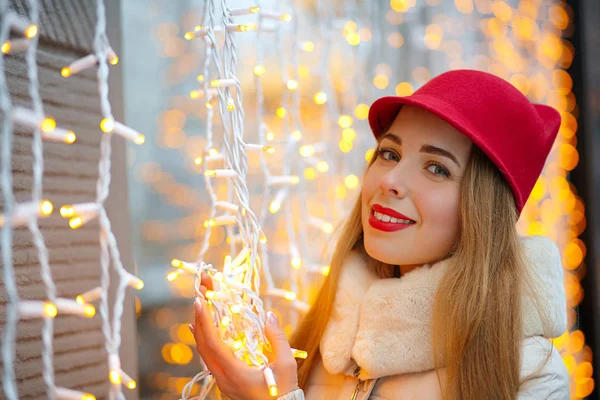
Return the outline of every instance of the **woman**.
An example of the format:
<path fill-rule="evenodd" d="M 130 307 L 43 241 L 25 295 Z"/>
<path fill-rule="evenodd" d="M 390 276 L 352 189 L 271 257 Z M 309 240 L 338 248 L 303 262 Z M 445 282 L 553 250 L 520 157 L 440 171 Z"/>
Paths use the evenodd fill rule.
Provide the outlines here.
<path fill-rule="evenodd" d="M 308 351 L 308 358 L 299 362 L 297 369 L 288 344 L 274 314 L 270 313 L 266 333 L 275 353 L 272 367 L 283 399 L 558 399 L 569 399 L 569 377 L 559 354 L 547 339 L 561 335 L 566 330 L 566 308 L 560 255 L 551 241 L 543 238 L 520 238 L 514 225 L 543 167 L 560 127 L 560 115 L 550 107 L 532 104 L 508 82 L 485 72 L 461 70 L 440 74 L 409 97 L 381 97 L 370 108 L 369 123 L 379 145 L 367 169 L 360 197 L 349 216 L 333 256 L 330 272 L 315 303 L 291 339 L 292 347 Z M 270 399 L 262 374 L 236 359 L 218 338 L 204 299 L 195 301 L 196 323 L 192 328 L 198 349 L 222 392 L 233 399 Z"/>

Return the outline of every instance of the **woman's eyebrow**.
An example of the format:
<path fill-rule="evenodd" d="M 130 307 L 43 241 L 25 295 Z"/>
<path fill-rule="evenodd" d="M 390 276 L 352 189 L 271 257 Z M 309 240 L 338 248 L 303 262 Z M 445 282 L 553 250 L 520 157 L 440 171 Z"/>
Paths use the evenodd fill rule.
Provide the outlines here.
<path fill-rule="evenodd" d="M 450 152 L 444 149 L 430 145 L 423 145 L 420 150 L 420 152 L 432 154 L 446 157 L 455 162 L 460 168 L 461 166 L 456 157 Z"/>
<path fill-rule="evenodd" d="M 450 152 L 444 149 L 431 145 L 426 144 L 421 147 L 420 152 L 436 155 L 447 157 L 455 163 L 461 168 L 462 168 L 459 162 L 455 156 Z M 391 132 L 388 132 L 379 139 L 380 144 L 383 140 L 387 139 L 395 143 L 400 146 L 402 145 L 402 141 L 400 137 L 396 135 Z"/>

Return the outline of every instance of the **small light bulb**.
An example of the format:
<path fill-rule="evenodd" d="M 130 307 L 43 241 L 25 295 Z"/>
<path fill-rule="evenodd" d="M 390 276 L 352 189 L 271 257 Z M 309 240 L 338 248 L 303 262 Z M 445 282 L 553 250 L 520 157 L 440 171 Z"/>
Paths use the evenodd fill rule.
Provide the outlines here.
<path fill-rule="evenodd" d="M 290 14 L 282 14 L 280 18 L 282 21 L 287 22 L 291 21 L 292 17 Z"/>
<path fill-rule="evenodd" d="M 287 291 L 284 296 L 286 299 L 292 301 L 296 299 L 296 293 L 295 293 L 291 291 Z"/>
<path fill-rule="evenodd" d="M 182 265 L 182 261 L 181 261 L 177 259 L 174 259 L 171 261 L 171 265 L 176 268 L 180 268 Z"/>
<path fill-rule="evenodd" d="M 170 281 L 170 282 L 175 280 L 180 275 L 178 271 L 171 271 L 167 276 L 167 280 Z"/>
<path fill-rule="evenodd" d="M 198 82 L 203 82 L 204 80 L 204 76 L 203 74 L 199 74 L 196 79 L 197 79 Z"/>
<path fill-rule="evenodd" d="M 230 307 L 231 312 L 234 314 L 240 313 L 241 311 L 241 305 L 237 304 L 234 304 L 234 305 Z"/>
<path fill-rule="evenodd" d="M 233 344 L 233 349 L 236 350 L 240 350 L 243 346 L 243 341 L 239 340 L 235 340 Z"/>
<path fill-rule="evenodd" d="M 73 216 L 74 214 L 74 209 L 73 207 L 69 205 L 64 205 L 66 206 L 62 206 L 60 210 L 60 213 L 63 218 L 69 218 Z"/>
<path fill-rule="evenodd" d="M 316 104 L 321 105 L 326 103 L 327 101 L 327 96 L 325 92 L 317 92 L 314 97 L 314 100 Z"/>
<path fill-rule="evenodd" d="M 7 54 L 10 51 L 11 47 L 11 43 L 8 41 L 7 41 L 3 43 L 1 47 L 1 51 L 3 54 Z"/>
<path fill-rule="evenodd" d="M 325 161 L 321 161 L 317 163 L 317 170 L 320 172 L 327 172 L 329 168 L 329 166 L 327 162 Z"/>
<path fill-rule="evenodd" d="M 273 141 L 275 137 L 274 133 L 272 132 L 268 132 L 266 135 L 266 140 L 269 141 Z"/>
<path fill-rule="evenodd" d="M 115 370 L 111 370 L 109 374 L 109 380 L 114 384 L 120 384 L 121 382 L 121 377 L 119 371 Z"/>
<path fill-rule="evenodd" d="M 286 116 L 287 112 L 287 110 L 283 107 L 278 107 L 276 111 L 276 115 L 280 118 L 284 118 Z"/>
<path fill-rule="evenodd" d="M 43 200 L 40 206 L 40 212 L 42 216 L 46 216 L 50 215 L 53 211 L 53 205 L 50 201 L 46 200 Z"/>
<path fill-rule="evenodd" d="M 308 354 L 306 351 L 294 349 L 292 350 L 293 354 L 293 357 L 296 358 L 306 359 Z"/>
<path fill-rule="evenodd" d="M 101 120 L 100 126 L 101 130 L 106 133 L 109 133 L 113 131 L 115 126 L 114 120 L 110 118 L 105 118 Z"/>
<path fill-rule="evenodd" d="M 353 122 L 353 118 L 351 116 L 347 115 L 343 115 L 339 117 L 338 122 L 339 126 L 342 128 L 348 128 L 351 126 Z"/>
<path fill-rule="evenodd" d="M 141 279 L 136 282 L 135 286 L 137 290 L 140 290 L 144 288 L 144 283 Z"/>
<path fill-rule="evenodd" d="M 314 43 L 310 41 L 305 41 L 302 45 L 302 47 L 303 51 L 308 52 L 312 52 L 314 49 Z"/>
<path fill-rule="evenodd" d="M 324 225 L 323 223 L 322 230 L 326 233 L 332 233 L 333 231 L 333 225 L 330 223 L 325 223 Z"/>
<path fill-rule="evenodd" d="M 223 282 L 224 280 L 224 276 L 222 272 L 218 272 L 213 275 L 213 277 L 214 279 L 219 282 Z"/>
<path fill-rule="evenodd" d="M 190 98 L 192 99 L 196 99 L 200 97 L 200 91 L 196 90 L 192 90 L 190 93 Z"/>
<path fill-rule="evenodd" d="M 262 65 L 256 65 L 253 70 L 254 74 L 258 76 L 259 76 L 263 75 L 266 71 L 265 67 Z"/>
<path fill-rule="evenodd" d="M 298 269 L 301 267 L 301 259 L 298 257 L 294 257 L 293 259 L 292 257 L 291 263 L 293 268 Z"/>
<path fill-rule="evenodd" d="M 189 41 L 190 40 L 194 38 L 194 33 L 192 32 L 186 32 L 184 36 L 185 39 Z"/>
<path fill-rule="evenodd" d="M 38 27 L 35 25 L 33 24 L 28 26 L 25 32 L 25 36 L 30 39 L 34 38 L 37 35 L 38 31 Z"/>
<path fill-rule="evenodd" d="M 58 311 L 56 306 L 50 302 L 46 302 L 44 305 L 44 312 L 48 317 L 53 318 L 57 316 Z"/>
<path fill-rule="evenodd" d="M 217 88 L 221 86 L 221 81 L 217 79 L 215 79 L 210 81 L 210 86 L 214 88 Z"/>
<path fill-rule="evenodd" d="M 69 131 L 66 136 L 65 138 L 65 142 L 68 144 L 71 144 L 75 142 L 76 140 L 76 136 L 74 132 L 73 131 Z"/>
<path fill-rule="evenodd" d="M 70 218 L 69 223 L 70 228 L 73 229 L 77 229 L 83 225 L 83 221 L 81 217 L 77 216 Z"/>
<path fill-rule="evenodd" d="M 136 388 L 137 385 L 135 381 L 134 380 L 130 380 L 127 384 L 127 387 L 132 390 Z"/>
<path fill-rule="evenodd" d="M 270 154 L 274 154 L 275 152 L 275 148 L 271 146 L 263 146 L 262 151 L 267 153 Z"/>
<path fill-rule="evenodd" d="M 194 159 L 195 166 L 196 165 L 201 165 L 203 160 L 201 156 L 199 156 Z"/>
<path fill-rule="evenodd" d="M 325 266 L 321 268 L 321 274 L 324 276 L 328 276 L 330 272 L 330 266 Z"/>
<path fill-rule="evenodd" d="M 209 150 L 209 154 L 211 157 L 215 157 L 219 155 L 219 151 L 217 149 L 213 148 L 212 148 L 210 149 Z"/>
<path fill-rule="evenodd" d="M 281 207 L 281 203 L 276 201 L 272 201 L 274 202 L 271 202 L 269 209 L 272 214 L 273 214 L 277 213 L 280 209 Z"/>
<path fill-rule="evenodd" d="M 215 292 L 211 290 L 207 290 L 205 294 L 206 298 L 210 300 L 212 300 L 216 297 Z"/>
<path fill-rule="evenodd" d="M 135 141 L 137 143 L 135 144 L 141 145 L 145 143 L 145 136 L 142 134 L 138 134 Z"/>
<path fill-rule="evenodd" d="M 296 90 L 298 87 L 298 82 L 296 80 L 292 79 L 289 79 L 287 83 L 287 88 L 290 90 Z"/>
<path fill-rule="evenodd" d="M 42 122 L 40 128 L 41 126 L 42 131 L 48 133 L 54 131 L 56 127 L 56 121 L 52 118 L 45 118 Z"/>
<path fill-rule="evenodd" d="M 119 58 L 116 56 L 111 59 L 110 59 L 109 63 L 114 66 L 115 65 L 117 65 L 119 61 Z"/>
<path fill-rule="evenodd" d="M 230 325 L 231 321 L 231 320 L 228 316 L 224 316 L 221 320 L 221 326 L 224 328 L 228 327 Z"/>
<path fill-rule="evenodd" d="M 96 400 L 96 398 L 93 394 L 87 393 L 83 393 L 81 397 L 81 400 Z"/>
<path fill-rule="evenodd" d="M 227 104 L 227 110 L 231 112 L 235 110 L 235 105 L 233 101 L 233 99 L 228 99 Z"/>
<path fill-rule="evenodd" d="M 259 6 L 254 6 L 250 7 L 248 11 L 253 14 L 257 14 L 258 13 L 260 9 Z"/>
<path fill-rule="evenodd" d="M 313 146 L 311 145 L 305 145 L 300 147 L 299 152 L 303 157 L 309 157 L 313 155 L 314 155 L 315 150 Z"/>
<path fill-rule="evenodd" d="M 71 74 L 71 68 L 67 67 L 63 67 L 61 70 L 61 75 L 66 78 L 68 78 Z"/>
<path fill-rule="evenodd" d="M 293 130 L 291 134 L 294 140 L 299 141 L 302 139 L 302 132 L 298 130 Z"/>
<path fill-rule="evenodd" d="M 91 318 L 92 317 L 96 314 L 96 310 L 94 306 L 89 304 L 88 304 L 84 306 L 84 313 L 86 316 Z"/>
<path fill-rule="evenodd" d="M 273 385 L 269 386 L 269 391 L 271 396 L 273 397 L 278 396 L 278 389 L 276 385 Z"/>
<path fill-rule="evenodd" d="M 292 176 L 291 179 L 292 184 L 298 184 L 300 180 L 299 176 Z"/>

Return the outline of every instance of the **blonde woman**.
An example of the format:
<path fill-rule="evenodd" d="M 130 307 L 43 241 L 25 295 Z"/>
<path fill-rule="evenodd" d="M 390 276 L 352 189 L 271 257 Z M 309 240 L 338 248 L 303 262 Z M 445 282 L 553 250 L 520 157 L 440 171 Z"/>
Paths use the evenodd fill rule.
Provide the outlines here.
<path fill-rule="evenodd" d="M 284 400 L 443 399 L 569 399 L 569 377 L 561 358 L 549 339 L 559 336 L 566 330 L 566 308 L 561 261 L 556 245 L 542 237 L 519 237 L 514 226 L 549 154 L 560 125 L 560 114 L 550 107 L 532 104 L 511 84 L 491 74 L 470 70 L 444 72 L 408 97 L 381 97 L 371 107 L 368 120 L 379 145 L 365 173 L 361 194 L 345 222 L 331 262 L 331 270 L 316 301 L 292 337 L 291 347 L 308 351 L 308 358 L 296 363 L 275 315 L 270 312 L 266 332 L 274 352 L 271 365 Z M 196 321 L 192 328 L 199 352 L 223 393 L 232 399 L 270 399 L 262 374 L 235 358 L 218 337 L 204 298 L 195 301 Z M 203 293 L 210 280 L 203 279 Z"/>

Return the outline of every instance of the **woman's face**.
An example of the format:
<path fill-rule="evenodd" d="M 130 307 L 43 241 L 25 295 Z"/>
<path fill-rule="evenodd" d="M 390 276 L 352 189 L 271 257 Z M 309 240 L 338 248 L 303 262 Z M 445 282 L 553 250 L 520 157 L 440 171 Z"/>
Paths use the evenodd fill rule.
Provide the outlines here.
<path fill-rule="evenodd" d="M 366 173 L 362 190 L 362 219 L 365 249 L 370 256 L 388 264 L 404 266 L 403 273 L 414 267 L 442 259 L 450 252 L 458 240 L 460 231 L 459 220 L 460 182 L 469 158 L 472 141 L 435 115 L 416 107 L 403 106 L 388 132 L 381 136 L 374 157 L 377 157 Z"/>

